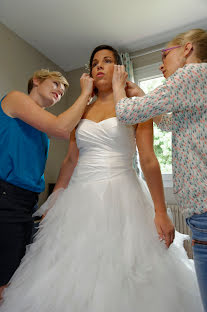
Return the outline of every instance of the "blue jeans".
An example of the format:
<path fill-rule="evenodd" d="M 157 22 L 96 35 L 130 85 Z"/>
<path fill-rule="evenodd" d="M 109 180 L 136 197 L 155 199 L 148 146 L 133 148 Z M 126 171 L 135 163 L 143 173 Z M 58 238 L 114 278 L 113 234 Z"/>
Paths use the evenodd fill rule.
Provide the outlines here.
<path fill-rule="evenodd" d="M 9 281 L 12 276 L 19 265 L 24 255 L 26 250 L 26 246 L 31 242 L 31 237 L 33 225 L 32 214 L 33 208 L 37 202 L 38 198 L 38 194 L 11 184 L 4 181 L 0 180 L 0 249 L 1 253 L 0 260 L 0 286 L 6 285 Z"/>
<path fill-rule="evenodd" d="M 205 312 L 207 312 L 207 211 L 206 213 L 200 214 L 195 214 L 191 217 L 186 219 L 186 221 L 192 232 L 192 242 L 194 258 L 195 267 L 199 286 L 202 300 L 204 306 Z"/>

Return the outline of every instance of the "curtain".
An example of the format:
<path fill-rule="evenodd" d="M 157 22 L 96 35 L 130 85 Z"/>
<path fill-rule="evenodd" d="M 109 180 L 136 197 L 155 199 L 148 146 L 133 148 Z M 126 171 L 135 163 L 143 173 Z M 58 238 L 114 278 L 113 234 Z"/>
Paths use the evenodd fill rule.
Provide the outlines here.
<path fill-rule="evenodd" d="M 125 67 L 126 71 L 128 74 L 128 80 L 131 80 L 129 81 L 134 82 L 134 73 L 133 66 L 132 62 L 128 53 L 127 52 L 125 53 L 120 53 L 121 58 L 122 62 Z"/>

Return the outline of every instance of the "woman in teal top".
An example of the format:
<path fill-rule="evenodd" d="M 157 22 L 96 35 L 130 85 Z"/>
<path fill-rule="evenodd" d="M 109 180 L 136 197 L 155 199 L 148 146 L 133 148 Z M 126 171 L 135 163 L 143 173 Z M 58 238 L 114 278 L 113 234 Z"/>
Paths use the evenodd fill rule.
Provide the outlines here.
<path fill-rule="evenodd" d="M 0 147 L 1 145 L 0 163 L 5 165 L 0 167 L 0 179 L 9 183 L 34 192 L 39 193 L 43 191 L 45 186 L 44 177 L 44 169 L 48 153 L 49 141 L 47 134 L 36 129 L 18 118 L 12 118 L 5 114 L 1 106 L 0 107 L 0 118 L 1 122 L 0 133 Z"/>
<path fill-rule="evenodd" d="M 3 97 L 0 103 L 0 197 L 0 248 L 1 252 L 0 263 L 0 298 L 4 288 L 8 283 L 24 255 L 26 246 L 30 241 L 33 224 L 32 219 L 32 215 L 33 209 L 37 202 L 39 193 L 43 191 L 45 187 L 44 176 L 45 165 L 48 153 L 49 142 L 48 135 L 65 139 L 69 139 L 70 133 L 79 121 L 91 96 L 93 89 L 93 79 L 84 73 L 81 78 L 81 94 L 73 105 L 59 116 L 55 116 L 44 109 L 53 105 L 59 102 L 65 91 L 68 86 L 67 80 L 58 72 L 51 72 L 48 70 L 43 69 L 34 73 L 33 77 L 28 82 L 28 95 L 18 91 L 13 91 Z"/>

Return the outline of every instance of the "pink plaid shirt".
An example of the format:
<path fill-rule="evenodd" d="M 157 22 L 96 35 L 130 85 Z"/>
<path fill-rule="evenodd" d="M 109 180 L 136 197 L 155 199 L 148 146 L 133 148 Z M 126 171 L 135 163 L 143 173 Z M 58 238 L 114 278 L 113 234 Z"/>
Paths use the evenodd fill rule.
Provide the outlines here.
<path fill-rule="evenodd" d="M 186 65 L 178 70 L 166 80 L 164 84 L 143 97 L 125 98 L 118 102 L 116 106 L 117 117 L 124 123 L 129 124 L 136 124 L 142 122 L 159 115 L 172 112 L 171 123 L 170 127 L 172 131 L 172 152 L 173 160 L 172 162 L 173 172 L 174 192 L 178 203 L 187 218 L 195 213 L 199 214 L 207 212 L 207 63 L 196 63 Z M 165 120 L 162 120 L 163 130 L 170 130 L 164 124 Z"/>

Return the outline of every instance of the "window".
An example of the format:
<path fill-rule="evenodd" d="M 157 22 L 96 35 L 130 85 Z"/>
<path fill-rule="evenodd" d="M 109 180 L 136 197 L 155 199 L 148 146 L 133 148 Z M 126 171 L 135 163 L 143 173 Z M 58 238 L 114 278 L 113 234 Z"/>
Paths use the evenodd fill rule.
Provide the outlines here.
<path fill-rule="evenodd" d="M 162 174 L 172 174 L 172 161 L 171 142 L 171 132 L 166 132 L 162 131 L 157 127 L 155 123 L 154 124 L 154 147 L 156 155 L 160 164 Z M 139 85 L 143 90 L 146 93 L 150 92 L 163 83 L 165 79 L 162 77 L 157 77 L 153 78 L 140 80 L 138 81 Z"/>
<path fill-rule="evenodd" d="M 166 187 L 172 187 L 172 159 L 171 138 L 171 132 L 167 132 L 161 131 L 154 122 L 154 147 L 156 155 L 160 164 L 164 185 Z M 160 62 L 155 64 L 139 68 L 135 70 L 135 80 L 145 93 L 147 93 L 153 90 L 164 82 L 165 78 L 160 74 L 159 68 Z"/>

